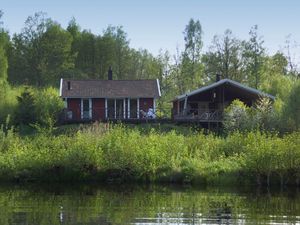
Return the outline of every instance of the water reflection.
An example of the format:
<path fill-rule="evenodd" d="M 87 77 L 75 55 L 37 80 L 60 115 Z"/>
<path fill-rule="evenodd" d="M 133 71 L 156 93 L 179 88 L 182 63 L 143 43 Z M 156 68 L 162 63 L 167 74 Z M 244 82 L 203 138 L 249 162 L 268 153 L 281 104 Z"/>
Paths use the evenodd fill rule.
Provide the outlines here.
<path fill-rule="evenodd" d="M 266 191 L 262 190 L 256 191 L 215 188 L 204 188 L 169 186 L 101 186 L 93 184 L 85 185 L 60 185 L 52 186 L 46 185 L 42 186 L 34 185 L 0 185 L 0 225 L 10 224 L 27 225 L 51 225 L 59 224 L 85 225 L 132 224 L 177 224 L 292 224 L 300 224 L 300 200 L 297 190 L 281 191 Z"/>

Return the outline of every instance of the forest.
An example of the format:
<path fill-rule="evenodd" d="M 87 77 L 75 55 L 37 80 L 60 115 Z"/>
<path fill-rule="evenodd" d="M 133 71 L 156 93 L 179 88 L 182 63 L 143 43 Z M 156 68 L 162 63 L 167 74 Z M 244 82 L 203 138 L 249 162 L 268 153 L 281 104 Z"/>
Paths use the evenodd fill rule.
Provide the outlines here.
<path fill-rule="evenodd" d="M 44 13 L 40 12 L 28 17 L 21 32 L 12 34 L 7 31 L 0 11 L 0 125 L 0 179 L 5 180 L 95 180 L 126 180 L 175 182 L 226 183 L 260 184 L 300 185 L 299 177 L 300 79 L 299 67 L 292 52 L 296 46 L 291 38 L 287 38 L 283 49 L 279 49 L 275 54 L 269 54 L 256 24 L 250 28 L 248 40 L 240 40 L 229 28 L 221 35 L 215 35 L 208 48 L 203 50 L 203 31 L 199 20 L 192 19 L 182 28 L 185 45 L 183 51 L 178 48 L 174 55 L 162 50 L 155 56 L 145 49 L 135 49 L 130 46 L 130 39 L 122 27 L 110 25 L 99 35 L 81 27 L 73 17 L 65 28 Z M 144 129 L 105 125 L 95 124 L 88 128 L 78 127 L 74 130 L 64 130 L 57 127 L 56 120 L 64 106 L 58 95 L 59 78 L 107 79 L 107 70 L 111 66 L 114 72 L 114 79 L 160 79 L 162 96 L 158 103 L 160 108 L 171 109 L 170 101 L 177 95 L 214 82 L 216 74 L 237 81 L 275 96 L 275 102 L 262 99 L 250 108 L 235 100 L 225 111 L 224 132 L 218 135 L 191 129 L 186 132 L 177 127 L 164 127 Z M 29 135 L 24 132 L 27 126 L 38 131 L 33 135 Z"/>

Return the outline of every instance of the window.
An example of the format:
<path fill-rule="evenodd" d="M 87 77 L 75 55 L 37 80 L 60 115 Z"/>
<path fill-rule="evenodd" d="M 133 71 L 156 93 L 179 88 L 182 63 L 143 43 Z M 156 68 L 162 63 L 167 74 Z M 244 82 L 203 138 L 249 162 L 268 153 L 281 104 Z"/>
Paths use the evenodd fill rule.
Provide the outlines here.
<path fill-rule="evenodd" d="M 137 118 L 137 99 L 130 99 L 130 105 L 129 103 L 130 107 L 129 106 L 130 110 L 130 112 L 129 116 L 130 114 L 129 118 Z"/>
<path fill-rule="evenodd" d="M 90 99 L 82 99 L 82 118 L 85 119 L 91 119 L 91 112 Z"/>
<path fill-rule="evenodd" d="M 116 99 L 116 118 L 119 119 L 123 119 L 124 117 L 124 100 L 122 99 Z"/>
<path fill-rule="evenodd" d="M 115 117 L 115 99 L 107 99 L 107 117 L 110 119 L 114 119 Z"/>

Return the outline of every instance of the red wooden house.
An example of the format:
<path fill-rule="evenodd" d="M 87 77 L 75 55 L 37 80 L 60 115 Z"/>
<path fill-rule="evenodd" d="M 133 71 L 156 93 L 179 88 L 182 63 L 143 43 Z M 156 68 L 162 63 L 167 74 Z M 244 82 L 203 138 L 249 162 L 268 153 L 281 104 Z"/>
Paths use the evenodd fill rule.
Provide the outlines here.
<path fill-rule="evenodd" d="M 127 119 L 137 120 L 147 118 L 155 118 L 156 100 L 161 96 L 159 80 L 112 80 L 110 75 L 109 80 L 85 80 L 65 79 L 61 79 L 60 84 L 60 95 L 65 103 L 65 115 L 64 119 L 71 121 L 104 120 L 129 120 Z"/>

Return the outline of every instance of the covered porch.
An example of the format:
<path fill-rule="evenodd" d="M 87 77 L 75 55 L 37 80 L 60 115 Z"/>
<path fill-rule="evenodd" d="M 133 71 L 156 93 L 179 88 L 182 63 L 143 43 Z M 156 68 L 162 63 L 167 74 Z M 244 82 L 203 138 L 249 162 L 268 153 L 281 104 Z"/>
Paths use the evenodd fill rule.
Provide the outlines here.
<path fill-rule="evenodd" d="M 267 96 L 273 99 L 274 97 L 263 93 L 257 90 L 243 85 L 237 82 L 227 79 L 223 79 L 212 84 L 198 89 L 183 95 L 177 97 L 173 102 L 173 109 L 172 113 L 174 121 L 187 121 L 210 122 L 214 122 L 218 123 L 223 121 L 224 117 L 224 109 L 228 106 L 236 99 L 240 100 L 246 105 L 250 107 L 262 96 Z"/>

